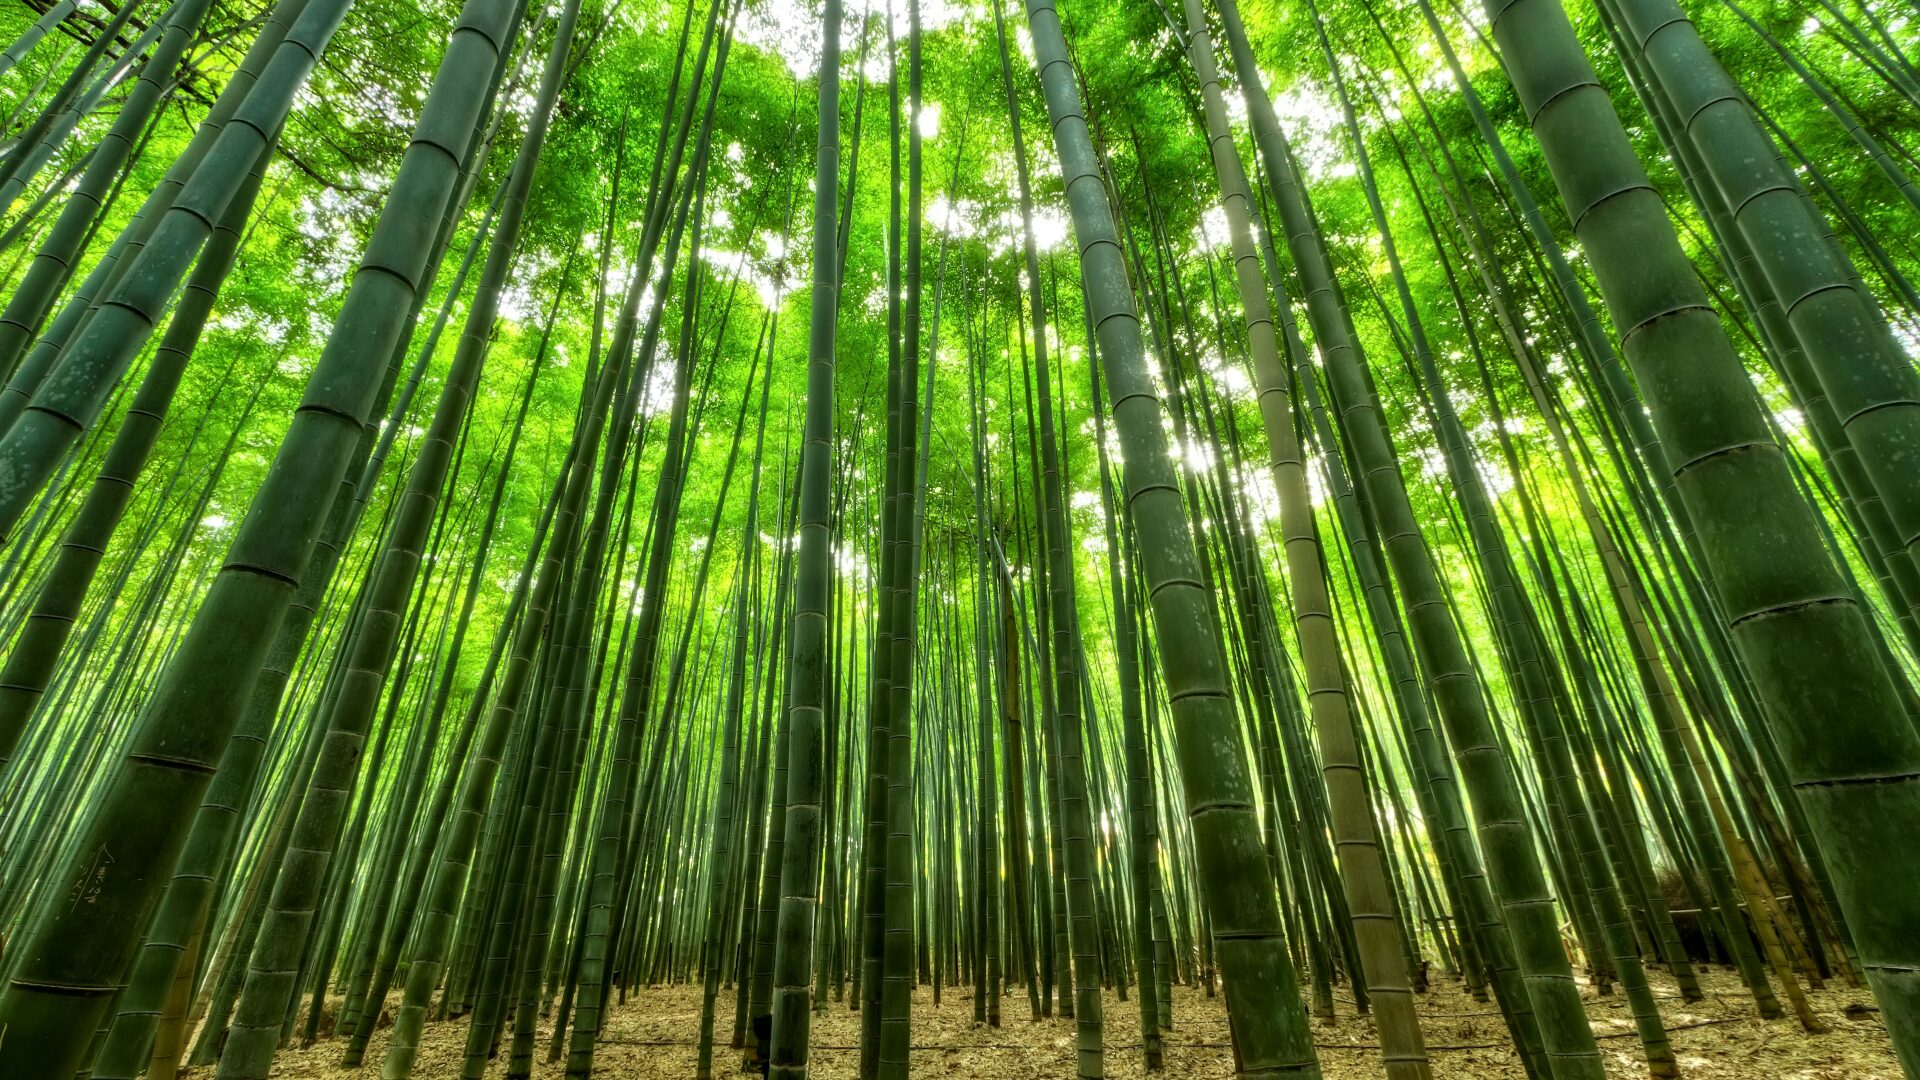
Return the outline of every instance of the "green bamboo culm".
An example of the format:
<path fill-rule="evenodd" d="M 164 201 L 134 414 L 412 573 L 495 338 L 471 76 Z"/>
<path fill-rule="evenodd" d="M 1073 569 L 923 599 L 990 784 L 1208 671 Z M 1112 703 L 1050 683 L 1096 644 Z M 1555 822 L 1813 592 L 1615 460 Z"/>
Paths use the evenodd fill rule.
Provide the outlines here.
<path fill-rule="evenodd" d="M 1122 249 L 1084 113 L 1059 14 L 1051 0 L 1029 0 L 1027 15 L 1081 264 L 1081 277 L 1109 384 L 1109 410 L 1122 447 L 1126 506 L 1135 532 L 1169 701 L 1196 858 L 1214 938 L 1214 955 L 1224 986 L 1239 1075 L 1250 1078 L 1313 1077 L 1319 1072 L 1261 836 L 1252 776 L 1241 753 L 1241 736 L 1208 595 L 1150 375 Z"/>
<path fill-rule="evenodd" d="M 1553 895 L 1537 852 L 1525 803 L 1506 751 L 1493 726 L 1476 672 L 1454 619 L 1433 556 L 1420 532 L 1357 340 L 1351 332 L 1327 254 L 1266 95 L 1255 82 L 1258 73 L 1233 0 L 1217 0 L 1244 93 L 1248 97 L 1256 141 L 1294 259 L 1306 289 L 1305 300 L 1334 402 L 1342 415 L 1361 490 L 1378 516 L 1385 554 L 1402 588 L 1413 640 L 1473 807 L 1490 885 L 1512 941 L 1517 969 L 1539 1028 L 1546 1065 L 1555 1080 L 1602 1077 L 1601 1060 L 1561 941 Z"/>
<path fill-rule="evenodd" d="M 104 551 L 136 488 L 138 476 L 159 435 L 173 395 L 240 246 L 239 223 L 246 219 L 261 185 L 269 154 L 263 152 L 224 220 L 215 231 L 115 437 L 102 468 L 63 543 L 60 556 L 0 677 L 0 723 L 19 709 L 24 720 L 45 689 Z M 146 1050 L 193 932 L 166 914 L 191 912 L 195 927 L 207 916 L 199 882 L 183 886 L 180 873 L 213 875 L 201 853 L 222 857 L 237 820 L 206 807 L 230 808 L 250 791 L 257 776 L 267 731 L 235 732 L 200 810 L 127 985 L 115 1005 L 116 1017 L 92 1070 L 96 1080 L 132 1080 L 146 1064 Z"/>
<path fill-rule="evenodd" d="M 189 269 L 266 146 L 272 142 L 351 0 L 337 0 L 317 7 L 309 3 L 248 93 L 157 223 L 152 234 L 101 305 L 39 385 L 25 409 L 0 440 L 0 534 L 9 534 L 60 464 L 68 448 L 93 426 L 110 392 L 154 330 Z"/>
<path fill-rule="evenodd" d="M 170 17 L 151 57 L 147 60 L 110 128 L 95 147 L 86 167 L 0 315 L 0 370 L 7 369 L 47 312 L 78 261 L 104 207 L 105 198 L 128 163 L 134 147 L 159 106 L 211 4 L 211 0 L 185 0 Z"/>
<path fill-rule="evenodd" d="M 0 51 L 0 77 L 10 71 L 51 31 L 67 19 L 78 7 L 77 0 L 59 0 L 44 11 L 39 19 L 9 45 L 4 51 Z"/>
<path fill-rule="evenodd" d="M 133 493 L 141 469 L 147 462 L 182 376 L 211 314 L 222 282 L 238 256 L 243 230 L 261 186 L 272 149 L 264 147 L 195 266 L 156 353 L 113 440 L 100 471 L 61 546 L 59 558 L 40 590 L 34 609 L 0 672 L 0 768 L 9 760 L 33 717 L 79 618 L 88 589 Z"/>
<path fill-rule="evenodd" d="M 436 514 L 457 441 L 477 389 L 500 300 L 518 244 L 527 201 L 566 66 L 578 13 L 578 0 L 563 6 L 533 111 L 512 168 L 489 251 L 453 361 L 411 467 L 373 576 L 362 593 L 369 599 L 346 654 L 347 667 L 335 693 L 325 735 L 259 935 L 218 1070 L 219 1080 L 265 1080 L 273 1061 L 301 965 L 301 954 L 342 829 L 368 729 L 376 712 L 422 562 L 422 549 Z M 506 25 L 487 25 L 482 32 L 500 42 L 514 15 L 509 7 Z M 496 44 L 492 67 L 503 62 L 508 50 Z"/>
<path fill-rule="evenodd" d="M 249 696 L 375 400 L 381 376 L 412 305 L 413 293 L 493 74 L 502 43 L 478 27 L 504 27 L 513 5 L 496 0 L 474 0 L 471 20 L 457 29 L 322 357 L 267 478 L 238 527 L 228 556 L 143 712 L 120 765 L 59 877 L 90 902 L 54 905 L 38 914 L 21 939 L 15 971 L 0 999 L 0 1073 L 62 1076 L 78 1068 L 145 930 L 145 921 L 174 864 L 196 808 Z M 259 81 L 276 88 L 258 114 L 251 99 L 234 116 L 252 135 L 235 136 L 257 153 L 347 10 L 344 0 L 314 0 L 303 9 Z M 182 230 L 197 249 L 200 229 Z M 224 161 L 217 145 L 208 162 Z"/>
<path fill-rule="evenodd" d="M 1081 641 L 1074 602 L 1073 541 L 1052 376 L 1055 357 L 1048 341 L 1048 310 L 1033 224 L 1032 199 L 1023 146 L 1016 136 L 1016 172 L 1021 204 L 1021 244 L 1027 281 L 1028 328 L 1031 338 L 1035 424 L 1029 431 L 1030 441 L 1037 441 L 1038 459 L 1030 478 L 1035 489 L 1034 515 L 1040 525 L 1039 552 L 1045 572 L 1039 583 L 1047 641 L 1039 656 L 1053 669 L 1035 673 L 1044 678 L 1040 699 L 1051 704 L 1047 718 L 1052 749 L 1049 799 L 1059 808 L 1051 834 L 1058 839 L 1055 901 L 1065 901 L 1064 919 L 1056 917 L 1053 925 L 1066 927 L 1059 970 L 1063 1012 L 1069 1003 L 1075 1024 L 1077 1076 L 1093 1080 L 1104 1075 L 1104 1006 L 1102 995 L 1100 924 L 1086 750 L 1091 702 L 1082 695 Z"/>
<path fill-rule="evenodd" d="M 1846 440 L 1874 490 L 1891 520 L 1895 549 L 1888 556 L 1912 566 L 1920 539 L 1920 404 L 1920 379 L 1840 249 L 1828 242 L 1826 225 L 1778 154 L 1751 105 L 1678 6 L 1669 0 L 1624 0 L 1618 6 L 1651 75 L 1672 102 L 1710 182 L 1716 186 L 1829 402 Z"/>
<path fill-rule="evenodd" d="M 822 802 L 828 787 L 823 727 L 828 690 L 828 596 L 832 583 L 831 459 L 834 451 L 835 330 L 838 308 L 838 245 L 840 0 L 827 0 L 823 6 L 814 195 L 812 279 L 805 407 L 800 464 L 798 546 L 793 569 L 793 615 L 788 637 L 787 684 L 787 788 L 778 919 L 773 964 L 772 1037 L 767 1076 L 779 1080 L 804 1080 L 808 1073 L 816 915 L 821 900 Z"/>
<path fill-rule="evenodd" d="M 692 357 L 684 346 L 677 351 L 662 479 L 652 508 L 645 581 L 615 729 L 610 739 L 613 767 L 606 782 L 607 799 L 585 861 L 587 910 L 580 934 L 574 977 L 578 985 L 568 1047 L 568 1076 L 589 1077 L 618 959 L 615 950 L 624 911 L 619 883 L 633 815 L 627 803 L 652 777 L 641 781 L 638 740 L 654 712 L 667 575 L 678 521 L 687 431 Z M 686 159 L 686 174 L 678 189 L 664 183 L 649 198 L 654 212 L 642 236 L 640 266 L 651 266 L 656 243 L 665 236 L 661 275 L 670 281 L 688 227 L 710 148 L 711 122 L 725 74 L 730 35 L 719 31 L 723 3 L 711 8 L 663 177 L 673 179 Z M 604 542 L 641 395 L 662 334 L 666 289 L 652 303 L 635 349 L 636 312 L 646 274 L 635 274 L 610 354 L 634 365 L 611 425 L 594 513 L 593 541 Z M 714 60 L 702 114 L 695 116 L 709 57 Z M 687 141 L 697 129 L 691 160 L 684 158 Z M 600 554 L 591 550 L 584 565 L 596 565 Z"/>
<path fill-rule="evenodd" d="M 90 45 L 37 116 L 0 159 L 0 213 L 10 208 L 34 170 L 44 163 L 53 148 L 52 143 L 64 129 L 69 132 L 81 114 L 96 105 L 110 83 L 108 78 L 98 79 L 89 87 L 89 78 L 142 5 L 136 0 L 121 5 L 98 29 Z M 133 48 L 109 65 L 108 77 L 113 69 L 132 61 L 151 39 L 143 35 Z"/>
<path fill-rule="evenodd" d="M 49 323 L 43 320 L 64 278 L 41 278 L 31 290 L 22 285 L 8 300 L 5 315 L 0 315 L 0 370 L 7 373 L 5 387 L 0 389 L 0 435 L 7 434 L 73 338 L 99 310 L 95 303 L 111 293 L 246 99 L 307 4 L 307 0 L 277 0 L 261 28 L 221 92 L 196 126 L 193 136 L 131 218 Z M 18 316 L 28 310 L 41 312 L 40 318 L 27 319 Z"/>
<path fill-rule="evenodd" d="M 1188 51 L 1201 87 L 1208 142 L 1228 222 L 1237 293 L 1241 303 L 1262 421 L 1269 441 L 1269 461 L 1280 503 L 1287 572 L 1312 718 L 1318 740 L 1340 873 L 1367 982 L 1366 992 L 1376 1012 L 1386 1073 L 1393 1080 L 1424 1080 L 1431 1075 L 1389 885 L 1375 833 L 1373 810 L 1343 668 L 1287 377 L 1253 234 L 1249 185 L 1230 129 L 1214 53 L 1200 0 L 1185 0 Z"/>
<path fill-rule="evenodd" d="M 1628 922 L 1628 913 L 1604 853 L 1594 815 L 1574 775 L 1575 767 L 1563 729 L 1564 681 L 1543 641 L 1539 615 L 1521 585 L 1513 556 L 1494 518 L 1493 503 L 1474 458 L 1470 440 L 1442 377 L 1394 240 L 1339 62 L 1316 9 L 1318 35 L 1343 112 L 1363 186 L 1406 325 L 1407 336 L 1454 489 L 1460 501 L 1494 614 L 1504 623 L 1510 679 L 1558 809 L 1570 832 L 1575 858 L 1567 859 L 1569 877 L 1579 876 L 1600 930 L 1588 947 L 1603 945 L 1627 996 L 1653 1076 L 1677 1076 L 1677 1065 Z"/>
<path fill-rule="evenodd" d="M 1920 895 L 1886 870 L 1884 856 L 1920 835 L 1920 740 L 1870 639 L 1864 615 L 1826 553 L 1811 511 L 1800 496 L 1740 363 L 1695 275 L 1610 103 L 1557 0 L 1492 0 L 1485 8 L 1511 78 L 1597 280 L 1691 516 L 1734 638 L 1766 706 L 1764 716 L 1824 854 L 1862 962 L 1905 1070 L 1920 1074 Z"/>
<path fill-rule="evenodd" d="M 893 386 L 889 420 L 888 481 L 883 507 L 892 527 L 884 535 L 881 601 L 890 611 L 894 626 L 878 662 L 884 673 L 885 739 L 882 756 L 885 787 L 879 819 L 884 821 L 883 850 L 874 858 L 881 871 L 878 901 L 882 931 L 878 1075 L 884 1080 L 907 1080 L 910 1062 L 912 998 L 921 970 L 917 899 L 922 855 L 917 836 L 915 726 L 921 722 L 915 704 L 920 615 L 918 587 L 924 524 L 922 485 L 916 483 L 919 458 L 918 434 L 923 413 L 918 375 L 922 362 L 923 138 L 922 131 L 923 43 L 920 0 L 907 0 L 907 92 L 905 112 L 895 111 L 908 154 L 903 199 L 895 196 L 895 213 L 904 201 L 906 220 L 894 244 L 896 290 L 891 298 L 889 375 Z"/>
<path fill-rule="evenodd" d="M 498 634 L 483 687 L 498 673 L 500 684 L 491 708 L 487 708 L 485 695 L 476 695 L 467 724 L 478 729 L 468 766 L 459 774 L 448 773 L 427 817 L 441 834 L 436 851 L 417 853 L 403 893 L 425 898 L 408 961 L 405 984 L 381 1066 L 382 1080 L 406 1080 L 412 1073 L 429 1002 L 441 982 L 453 937 L 456 909 L 472 865 L 485 812 L 521 702 L 527 694 L 534 658 L 562 580 L 562 568 L 576 542 L 585 492 L 593 470 L 583 465 L 597 445 L 624 365 L 610 361 L 601 365 L 555 482 L 555 494 L 535 541 Z M 390 962 L 408 934 L 408 927 L 396 921 L 382 947 L 383 966 Z M 510 633 L 514 644 L 504 671 L 494 670 Z M 365 1050 L 362 1024 L 351 1046 Z"/>

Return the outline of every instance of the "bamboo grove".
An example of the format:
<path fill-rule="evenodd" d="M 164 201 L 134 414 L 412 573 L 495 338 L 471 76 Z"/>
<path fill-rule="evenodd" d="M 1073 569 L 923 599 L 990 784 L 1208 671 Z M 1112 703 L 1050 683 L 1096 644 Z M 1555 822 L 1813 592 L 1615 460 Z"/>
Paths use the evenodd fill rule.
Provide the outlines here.
<path fill-rule="evenodd" d="M 421 1061 L 436 1032 L 462 1030 L 461 1077 L 603 1074 L 615 1019 L 656 986 L 699 988 L 698 1080 L 744 1067 L 789 1080 L 822 1068 L 820 1017 L 857 1012 L 859 1077 L 908 1076 L 918 1010 L 950 998 L 986 1027 L 1057 1024 L 1083 1080 L 1132 1055 L 1158 1071 L 1196 993 L 1223 1001 L 1233 1071 L 1251 1079 L 1319 1076 L 1315 1024 L 1357 1010 L 1373 1018 L 1368 1066 L 1396 1080 L 1435 1074 L 1421 999 L 1445 983 L 1488 1005 L 1532 1080 L 1607 1076 L 1587 1006 L 1618 1000 L 1651 1076 L 1681 1076 L 1669 1015 L 1718 968 L 1754 1022 L 1825 1031 L 1819 988 L 1864 987 L 1908 1077 L 1920 1069 L 1920 621 L 1920 15 L 1889 0 L 869 0 L 25 0 L 0 17 L 0 1076 L 263 1080 L 294 1045 L 384 1080 L 452 1075 Z"/>

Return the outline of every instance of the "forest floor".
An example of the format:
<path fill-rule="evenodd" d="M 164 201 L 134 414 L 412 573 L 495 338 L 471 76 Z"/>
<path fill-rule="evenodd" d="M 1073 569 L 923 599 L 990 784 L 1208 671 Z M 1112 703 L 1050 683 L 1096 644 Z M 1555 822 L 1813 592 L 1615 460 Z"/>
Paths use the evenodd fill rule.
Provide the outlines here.
<path fill-rule="evenodd" d="M 1702 973 L 1705 1001 L 1685 1004 L 1663 973 L 1652 974 L 1683 1076 L 1695 1080 L 1898 1080 L 1900 1073 L 1871 995 L 1836 984 L 1809 997 L 1827 1033 L 1807 1035 L 1791 1017 L 1763 1022 L 1732 971 L 1717 969 Z M 970 989 L 948 989 L 937 1007 L 924 986 L 914 996 L 912 1075 L 943 1080 L 1070 1080 L 1074 1073 L 1074 1025 L 1059 1018 L 1030 1023 L 1024 992 L 1006 996 L 1001 1029 L 974 1024 Z M 611 1012 L 596 1061 L 596 1074 L 620 1080 L 690 1080 L 695 1071 L 701 1001 L 697 986 L 637 990 Z M 1494 1005 L 1474 1001 L 1460 985 L 1440 975 L 1420 1006 L 1436 1078 L 1525 1080 Z M 1165 1080 L 1228 1080 L 1234 1073 L 1222 1001 L 1195 989 L 1174 987 L 1175 1030 L 1165 1034 Z M 1354 1014 L 1350 999 L 1340 1000 L 1337 1022 L 1314 1026 L 1323 1072 L 1331 1080 L 1369 1080 L 1382 1075 L 1372 1019 Z M 1634 1080 L 1647 1075 L 1622 994 L 1600 997 L 1582 989 L 1610 1076 Z M 814 1020 L 812 1075 L 823 1080 L 851 1080 L 857 1074 L 859 1015 L 836 1003 Z M 361 1072 L 339 1068 L 340 1041 L 324 1040 L 309 1048 L 283 1050 L 272 1069 L 274 1078 L 309 1080 L 375 1076 L 388 1034 L 383 1017 Z M 1143 1078 L 1136 1007 L 1109 994 L 1104 1001 L 1108 1076 L 1114 1080 Z M 421 1080 L 448 1080 L 459 1075 L 467 1028 L 465 1020 L 427 1025 L 414 1075 Z M 736 1076 L 740 1052 L 726 1048 L 733 994 L 722 992 L 715 1075 Z M 548 1025 L 543 1021 L 534 1074 L 543 1080 L 563 1076 L 562 1064 L 543 1064 Z M 210 1068 L 186 1073 L 195 1080 L 212 1077 Z M 506 1063 L 496 1059 L 488 1073 L 497 1076 Z"/>

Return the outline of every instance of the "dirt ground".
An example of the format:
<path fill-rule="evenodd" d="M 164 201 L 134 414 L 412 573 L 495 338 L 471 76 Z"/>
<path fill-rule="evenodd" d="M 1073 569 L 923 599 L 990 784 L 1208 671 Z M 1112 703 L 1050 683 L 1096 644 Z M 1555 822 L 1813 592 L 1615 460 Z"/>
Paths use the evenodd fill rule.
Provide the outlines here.
<path fill-rule="evenodd" d="M 1899 1080 L 1899 1069 L 1870 994 L 1836 985 L 1809 996 L 1828 1032 L 1810 1036 L 1791 1018 L 1763 1022 L 1731 971 L 1703 972 L 1706 1001 L 1686 1005 L 1662 973 L 1653 975 L 1683 1076 L 1700 1080 L 1731 1078 L 1779 1080 Z M 937 1008 L 925 987 L 916 994 L 913 1010 L 912 1075 L 943 1080 L 1014 1080 L 1074 1077 L 1074 1026 L 1065 1019 L 1030 1022 L 1024 992 L 1004 998 L 1002 1028 L 973 1024 L 971 990 L 949 988 Z M 595 1073 L 620 1080 L 663 1080 L 694 1077 L 700 1008 L 698 988 L 679 986 L 638 991 L 610 1014 Z M 1422 1001 L 1423 1026 L 1436 1077 L 1523 1080 L 1524 1075 L 1493 1005 L 1474 1001 L 1460 985 L 1441 975 Z M 1174 1030 L 1164 1035 L 1166 1080 L 1227 1080 L 1233 1073 L 1222 1001 L 1194 989 L 1174 987 Z M 1350 999 L 1342 999 L 1337 1022 L 1314 1028 L 1323 1071 L 1332 1080 L 1367 1080 L 1383 1075 L 1371 1019 L 1354 1014 Z M 852 1080 L 857 1071 L 859 1015 L 836 1003 L 815 1019 L 812 1075 L 823 1080 Z M 1638 1078 L 1647 1076 L 1623 997 L 1585 994 L 1610 1077 Z M 386 1039 L 386 1028 L 375 1033 L 363 1072 L 338 1067 L 341 1043 L 329 1040 L 279 1054 L 272 1075 L 295 1080 L 375 1076 Z M 1144 1077 L 1135 1006 L 1106 996 L 1107 1075 L 1115 1080 Z M 460 1021 L 428 1025 L 414 1076 L 424 1080 L 448 1080 L 459 1075 L 467 1024 Z M 722 992 L 715 1076 L 735 1076 L 740 1055 L 726 1047 L 734 995 Z M 563 1067 L 542 1063 L 547 1028 L 543 1022 L 535 1076 L 558 1079 Z M 504 1057 L 490 1064 L 490 1077 L 504 1073 Z M 196 1080 L 212 1077 L 211 1068 L 188 1073 Z"/>

